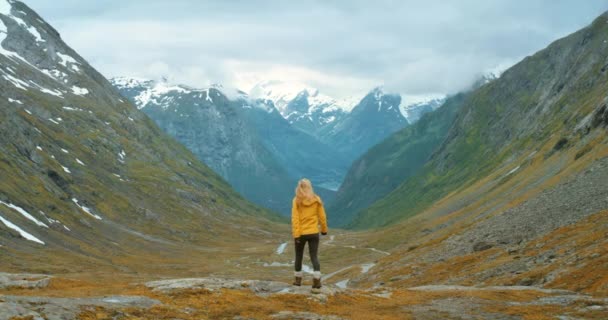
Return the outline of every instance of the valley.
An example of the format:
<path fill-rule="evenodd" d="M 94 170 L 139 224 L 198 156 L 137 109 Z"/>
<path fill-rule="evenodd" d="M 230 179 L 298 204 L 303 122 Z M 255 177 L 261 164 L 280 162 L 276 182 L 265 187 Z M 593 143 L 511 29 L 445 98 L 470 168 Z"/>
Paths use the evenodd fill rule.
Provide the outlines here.
<path fill-rule="evenodd" d="M 0 0 L 0 319 L 421 319 L 605 319 L 608 309 L 608 90 L 608 13 L 603 13 L 583 29 L 557 40 L 494 77 L 484 78 L 460 93 L 409 104 L 403 96 L 379 87 L 347 99 L 335 99 L 307 85 L 262 80 L 247 93 L 218 85 L 195 88 L 169 81 L 119 77 L 107 79 L 64 41 L 59 32 L 22 1 Z M 288 219 L 296 181 L 309 176 L 324 201 L 329 221 L 329 235 L 319 238 L 323 288 L 311 290 L 312 269 L 306 252 L 302 287 L 293 286 L 294 244 Z"/>

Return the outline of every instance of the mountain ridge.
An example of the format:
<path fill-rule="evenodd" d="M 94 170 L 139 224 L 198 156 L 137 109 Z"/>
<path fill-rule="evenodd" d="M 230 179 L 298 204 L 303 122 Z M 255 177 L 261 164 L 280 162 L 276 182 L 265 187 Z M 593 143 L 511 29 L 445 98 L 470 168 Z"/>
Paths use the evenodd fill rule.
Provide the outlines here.
<path fill-rule="evenodd" d="M 606 31 L 603 25 L 604 13 L 589 26 L 555 42 L 507 70 L 497 79 L 482 86 L 464 102 L 464 106 L 447 135 L 420 173 L 405 181 L 389 195 L 362 212 L 353 226 L 377 226 L 403 218 L 399 214 L 400 208 L 408 207 L 409 216 L 421 210 L 448 193 L 469 184 L 496 169 L 498 165 L 526 152 L 530 153 L 545 143 L 553 143 L 554 135 L 563 135 L 567 146 L 585 144 L 573 136 L 574 127 L 605 98 L 598 90 L 605 79 L 601 51 L 604 45 L 602 36 Z M 371 218 L 382 211 L 385 218 L 379 219 Z M 562 146 L 556 145 L 556 153 Z M 476 167 L 468 165 L 476 162 Z"/>
<path fill-rule="evenodd" d="M 113 268 L 150 263 L 164 255 L 168 260 L 186 257 L 185 251 L 201 245 L 224 246 L 235 239 L 252 238 L 280 228 L 279 217 L 248 202 L 230 188 L 226 182 L 195 158 L 193 154 L 159 129 L 149 118 L 123 99 L 106 79 L 68 46 L 51 27 L 26 5 L 18 1 L 8 2 L 2 0 L 0 10 L 0 77 L 1 109 L 0 172 L 3 177 L 0 181 L 0 248 L 3 258 L 0 264 L 4 270 L 40 268 L 52 273 L 94 266 Z M 251 228 L 238 228 L 231 223 L 247 220 Z M 140 254 L 140 260 L 127 262 L 132 254 Z M 173 248 L 178 243 L 185 244 L 182 249 Z M 170 254 L 160 254 L 166 248 Z M 196 255 L 207 255 L 200 250 Z"/>

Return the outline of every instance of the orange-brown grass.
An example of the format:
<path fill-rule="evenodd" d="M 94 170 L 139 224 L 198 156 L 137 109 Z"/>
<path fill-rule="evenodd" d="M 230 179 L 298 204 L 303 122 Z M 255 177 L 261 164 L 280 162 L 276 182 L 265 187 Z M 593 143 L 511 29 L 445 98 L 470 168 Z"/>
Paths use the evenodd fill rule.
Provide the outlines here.
<path fill-rule="evenodd" d="M 323 303 L 302 295 L 276 295 L 265 298 L 257 296 L 246 290 L 224 290 L 211 292 L 206 290 L 186 290 L 164 295 L 151 293 L 154 298 L 160 300 L 163 304 L 147 310 L 128 308 L 121 311 L 122 319 L 231 319 L 236 316 L 259 319 L 269 319 L 271 315 L 282 311 L 311 312 L 323 315 L 335 315 L 352 319 L 383 319 L 388 320 L 413 318 L 407 308 L 418 305 L 429 305 L 435 300 L 461 298 L 483 302 L 488 311 L 524 316 L 529 319 L 540 319 L 544 316 L 561 314 L 565 309 L 558 309 L 554 306 L 529 306 L 507 307 L 505 302 L 530 302 L 547 295 L 530 291 L 446 291 L 442 292 L 394 291 L 390 299 L 371 296 L 359 291 L 354 291 L 348 294 L 338 294 L 329 298 Z M 99 308 L 88 308 L 81 313 L 81 319 L 107 319 L 118 312 Z"/>
<path fill-rule="evenodd" d="M 558 275 L 554 281 L 550 282 L 547 286 L 585 292 L 596 295 L 608 296 L 608 210 L 593 215 L 578 223 L 560 228 L 527 246 L 532 250 L 527 254 L 534 254 L 542 250 L 556 249 L 559 253 L 558 260 L 553 266 L 566 265 L 565 270 Z M 567 264 L 568 259 L 574 261 L 571 265 Z M 543 245 L 537 249 L 536 245 Z"/>
<path fill-rule="evenodd" d="M 211 291 L 203 289 L 187 289 L 164 294 L 152 291 L 142 285 L 125 283 L 88 282 L 68 279 L 56 278 L 51 282 L 50 287 L 36 290 L 10 290 L 4 293 L 24 295 L 51 296 L 99 296 L 119 294 L 146 296 L 158 300 L 162 303 L 149 309 L 128 308 L 120 310 L 109 310 L 98 307 L 84 307 L 80 315 L 80 319 L 110 319 L 114 317 L 119 319 L 231 319 L 236 316 L 259 319 L 269 319 L 270 315 L 283 311 L 305 311 L 325 315 L 335 315 L 351 319 L 383 319 L 388 320 L 413 318 L 407 307 L 430 305 L 436 300 L 463 298 L 482 303 L 488 311 L 521 316 L 528 319 L 543 319 L 542 315 L 556 315 L 571 309 L 559 309 L 555 306 L 509 306 L 508 302 L 528 303 L 550 294 L 527 290 L 517 291 L 512 290 L 432 291 L 394 290 L 389 298 L 376 297 L 365 291 L 354 290 L 328 297 L 326 301 L 322 302 L 304 295 L 278 294 L 267 297 L 257 296 L 246 288 L 239 290 L 223 290 Z"/>

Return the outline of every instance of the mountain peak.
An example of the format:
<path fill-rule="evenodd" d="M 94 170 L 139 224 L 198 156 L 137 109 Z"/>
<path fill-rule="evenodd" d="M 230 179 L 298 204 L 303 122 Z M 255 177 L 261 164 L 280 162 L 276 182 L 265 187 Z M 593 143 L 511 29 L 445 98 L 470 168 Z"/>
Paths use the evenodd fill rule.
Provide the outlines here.
<path fill-rule="evenodd" d="M 338 99 L 321 93 L 319 89 L 297 82 L 290 82 L 275 80 L 266 80 L 257 84 L 249 91 L 249 95 L 254 98 L 260 98 L 274 101 L 275 106 L 286 119 L 294 110 L 288 110 L 289 103 L 295 99 L 302 99 L 306 98 L 309 106 L 308 112 L 301 110 L 301 112 L 310 113 L 317 111 L 319 109 L 325 109 L 329 108 L 333 111 L 338 110 L 345 112 L 349 112 L 359 101 L 361 97 L 350 97 L 343 99 Z"/>

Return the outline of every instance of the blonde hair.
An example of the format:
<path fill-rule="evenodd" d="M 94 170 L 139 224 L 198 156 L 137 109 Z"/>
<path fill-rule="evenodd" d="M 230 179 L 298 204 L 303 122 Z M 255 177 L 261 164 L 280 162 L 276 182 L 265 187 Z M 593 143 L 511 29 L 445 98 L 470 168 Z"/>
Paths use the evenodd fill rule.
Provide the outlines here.
<path fill-rule="evenodd" d="M 316 195 L 313 188 L 311 181 L 305 178 L 300 180 L 299 181 L 295 190 L 296 200 L 298 204 L 302 203 L 302 201 L 306 200 L 310 200 L 314 198 Z"/>

